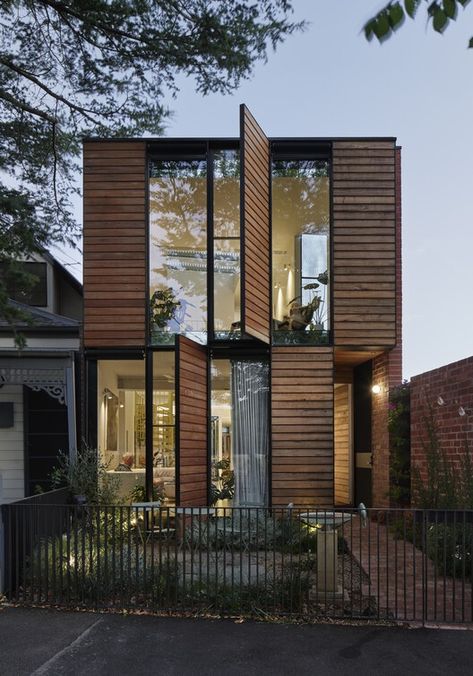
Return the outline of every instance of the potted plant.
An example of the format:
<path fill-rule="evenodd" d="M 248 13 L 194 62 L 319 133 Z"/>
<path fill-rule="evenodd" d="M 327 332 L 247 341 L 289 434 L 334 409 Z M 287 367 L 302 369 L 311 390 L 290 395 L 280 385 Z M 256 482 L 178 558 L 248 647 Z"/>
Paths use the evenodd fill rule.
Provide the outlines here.
<path fill-rule="evenodd" d="M 234 472 L 230 467 L 230 458 L 222 458 L 222 459 L 213 463 L 212 468 L 212 475 L 215 480 L 211 483 L 210 492 L 210 504 L 214 505 L 220 500 L 232 499 L 234 497 L 235 489 L 235 481 Z"/>
<path fill-rule="evenodd" d="M 175 294 L 172 288 L 168 287 L 169 288 L 156 290 L 151 297 L 150 302 L 150 318 L 153 328 L 162 331 L 167 329 L 169 321 L 173 320 L 177 309 L 181 304 L 181 302 L 175 298 Z"/>

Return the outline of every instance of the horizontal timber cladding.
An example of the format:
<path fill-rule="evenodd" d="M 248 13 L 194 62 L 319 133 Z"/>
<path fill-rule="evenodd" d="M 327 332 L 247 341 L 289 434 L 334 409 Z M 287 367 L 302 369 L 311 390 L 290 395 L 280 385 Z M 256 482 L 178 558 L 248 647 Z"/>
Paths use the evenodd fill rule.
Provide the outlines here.
<path fill-rule="evenodd" d="M 206 506 L 208 497 L 208 452 L 207 448 L 208 430 L 208 364 L 206 347 L 198 344 L 180 335 L 178 339 L 177 351 L 178 387 L 178 439 L 179 475 L 178 498 L 180 506 Z"/>
<path fill-rule="evenodd" d="M 333 395 L 333 349 L 325 347 L 295 347 L 273 347 L 271 359 L 272 466 L 272 504 L 277 506 L 292 503 L 296 506 L 329 506 L 334 504 L 333 465 Z"/>
<path fill-rule="evenodd" d="M 84 343 L 86 347 L 141 346 L 145 343 L 146 270 L 146 142 L 85 142 L 84 146 Z"/>
<path fill-rule="evenodd" d="M 333 143 L 333 312 L 334 342 L 336 346 L 366 346 L 393 347 L 396 343 L 396 218 L 395 141 L 368 140 L 355 142 L 337 141 Z"/>
<path fill-rule="evenodd" d="M 241 162 L 241 227 L 242 249 L 242 308 L 243 330 L 250 335 L 269 344 L 270 337 L 270 168 L 270 154 L 269 141 L 247 108 L 243 104 L 240 108 Z"/>

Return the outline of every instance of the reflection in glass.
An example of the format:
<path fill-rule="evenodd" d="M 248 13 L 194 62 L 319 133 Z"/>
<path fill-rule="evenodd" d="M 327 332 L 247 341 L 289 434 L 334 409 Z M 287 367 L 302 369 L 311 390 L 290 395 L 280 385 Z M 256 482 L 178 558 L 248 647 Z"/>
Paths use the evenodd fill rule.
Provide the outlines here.
<path fill-rule="evenodd" d="M 214 330 L 216 339 L 233 338 L 239 337 L 240 327 L 240 201 L 239 153 L 237 150 L 226 149 L 214 153 L 213 160 L 213 180 L 214 274 Z"/>
<path fill-rule="evenodd" d="M 153 483 L 159 496 L 164 495 L 167 502 L 174 503 L 175 499 L 175 356 L 174 352 L 160 352 L 153 353 L 153 403 L 152 426 L 153 450 Z"/>
<path fill-rule="evenodd" d="M 119 490 L 121 499 L 129 499 L 132 490 L 137 486 L 144 486 L 145 478 L 145 385 L 144 362 L 136 360 L 98 360 L 98 448 L 102 461 L 113 475 L 119 478 Z"/>
<path fill-rule="evenodd" d="M 322 343 L 328 341 L 329 319 L 329 243 L 330 221 L 328 161 L 319 160 L 287 160 L 273 162 L 272 181 L 272 243 L 273 315 L 273 343 Z"/>
<path fill-rule="evenodd" d="M 172 343 L 174 334 L 184 334 L 200 342 L 206 342 L 207 302 L 207 205 L 206 162 L 202 160 L 153 161 L 150 166 L 149 191 L 150 243 L 150 294 L 151 338 L 153 343 Z"/>
<path fill-rule="evenodd" d="M 268 457 L 269 439 L 268 416 L 268 364 L 255 360 L 213 360 L 211 370 L 211 434 L 212 481 L 217 480 L 216 464 L 227 459 L 234 474 L 234 491 L 233 506 L 263 506 L 267 504 L 268 490 Z"/>

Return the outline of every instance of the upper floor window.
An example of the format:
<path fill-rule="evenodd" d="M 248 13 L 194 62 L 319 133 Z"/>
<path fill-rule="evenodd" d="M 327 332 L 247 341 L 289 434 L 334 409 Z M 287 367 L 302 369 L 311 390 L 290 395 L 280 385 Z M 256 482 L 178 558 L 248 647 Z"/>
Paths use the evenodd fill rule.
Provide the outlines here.
<path fill-rule="evenodd" d="M 330 323 L 330 198 L 328 161 L 316 159 L 273 160 L 272 171 L 272 274 L 273 342 L 279 344 L 323 344 L 328 342 Z"/>
<path fill-rule="evenodd" d="M 240 175 L 239 152 L 235 149 L 216 150 L 213 155 L 213 285 L 214 304 L 213 308 L 214 338 L 219 339 L 240 337 L 241 306 L 240 245 Z"/>
<path fill-rule="evenodd" d="M 205 344 L 209 330 L 215 339 L 240 338 L 240 176 L 239 153 L 237 148 L 215 148 L 199 159 L 172 159 L 154 160 L 150 162 L 149 193 L 150 321 L 151 342 L 155 344 L 173 344 L 175 334 L 183 334 Z"/>
<path fill-rule="evenodd" d="M 175 334 L 184 334 L 200 342 L 206 342 L 207 320 L 207 164 L 205 160 L 177 160 L 152 161 L 150 165 L 149 192 L 149 203 L 150 241 L 149 246 L 150 268 L 150 308 L 151 342 L 159 344 L 173 342 Z"/>

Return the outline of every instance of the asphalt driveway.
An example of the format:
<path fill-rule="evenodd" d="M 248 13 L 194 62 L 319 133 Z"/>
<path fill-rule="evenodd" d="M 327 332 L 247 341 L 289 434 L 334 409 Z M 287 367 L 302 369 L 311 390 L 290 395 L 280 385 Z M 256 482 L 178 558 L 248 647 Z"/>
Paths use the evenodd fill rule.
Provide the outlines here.
<path fill-rule="evenodd" d="M 0 612 L 0 676 L 47 675 L 102 676 L 110 674 L 177 676 L 198 675 L 232 676 L 318 674 L 404 676 L 473 674 L 473 630 L 408 629 L 388 627 L 275 624 L 247 621 L 240 623 L 230 620 L 214 620 L 85 613 L 35 609 L 3 608 Z"/>

